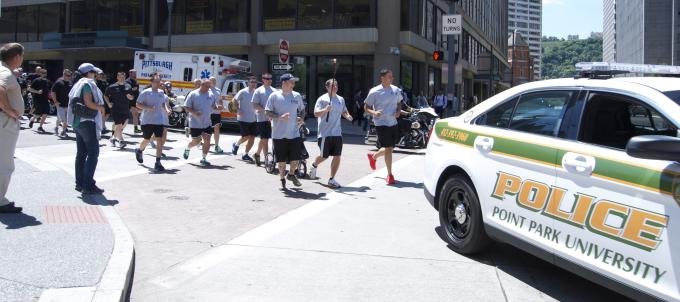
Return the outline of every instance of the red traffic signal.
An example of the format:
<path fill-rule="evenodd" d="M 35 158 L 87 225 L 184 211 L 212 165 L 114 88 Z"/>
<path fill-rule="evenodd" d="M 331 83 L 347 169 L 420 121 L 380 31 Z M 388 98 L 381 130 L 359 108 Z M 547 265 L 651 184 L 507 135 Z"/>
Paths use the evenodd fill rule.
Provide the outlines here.
<path fill-rule="evenodd" d="M 442 51 L 434 51 L 432 57 L 434 61 L 442 61 L 444 55 Z"/>

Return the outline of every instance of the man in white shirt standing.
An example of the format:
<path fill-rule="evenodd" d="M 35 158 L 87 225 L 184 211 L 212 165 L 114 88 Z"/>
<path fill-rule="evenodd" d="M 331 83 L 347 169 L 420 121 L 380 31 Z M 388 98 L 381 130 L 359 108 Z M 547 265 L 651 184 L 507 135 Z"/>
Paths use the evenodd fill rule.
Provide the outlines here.
<path fill-rule="evenodd" d="M 18 213 L 22 211 L 22 207 L 17 207 L 5 197 L 7 193 L 12 174 L 15 168 L 14 163 L 14 155 L 19 134 L 20 124 L 19 120 L 24 111 L 24 104 L 20 86 L 17 79 L 12 71 L 21 66 L 23 59 L 24 49 L 22 45 L 17 43 L 9 43 L 0 47 L 0 58 L 2 62 L 0 68 L 0 180 L 0 213 Z"/>
<path fill-rule="evenodd" d="M 440 90 L 438 94 L 435 96 L 433 104 L 434 109 L 437 114 L 440 118 L 443 118 L 445 110 L 448 106 L 448 100 L 446 96 L 444 94 L 442 90 Z"/>

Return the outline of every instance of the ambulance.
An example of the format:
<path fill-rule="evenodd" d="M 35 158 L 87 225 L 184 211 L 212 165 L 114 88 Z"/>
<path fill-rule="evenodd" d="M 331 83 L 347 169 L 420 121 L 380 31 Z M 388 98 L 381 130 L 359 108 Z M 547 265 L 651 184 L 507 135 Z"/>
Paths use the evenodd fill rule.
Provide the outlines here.
<path fill-rule="evenodd" d="M 509 243 L 546 261 L 637 300 L 680 301 L 680 77 L 680 66 L 665 66 L 588 62 L 577 64 L 577 77 L 527 83 L 507 90 L 483 102 L 459 116 L 437 121 L 427 147 L 424 172 L 424 194 L 437 211 L 444 239 L 456 253 L 470 254 L 482 251 L 493 240 Z M 653 74 L 657 77 L 635 77 L 634 74 Z M 625 73 L 628 77 L 614 77 Z"/>
<path fill-rule="evenodd" d="M 226 101 L 230 101 L 234 94 L 235 87 L 246 87 L 244 78 L 251 73 L 251 62 L 226 56 L 212 54 L 178 53 L 143 51 L 135 51 L 134 68 L 137 72 L 138 83 L 143 87 L 150 85 L 150 76 L 155 73 L 160 73 L 162 80 L 172 82 L 172 92 L 182 100 L 194 88 L 193 79 L 206 79 L 214 76 L 217 80 L 217 87 L 221 89 Z M 222 122 L 236 122 L 236 114 L 229 112 L 225 102 L 225 109 L 222 113 Z M 179 105 L 184 105 L 182 101 Z"/>

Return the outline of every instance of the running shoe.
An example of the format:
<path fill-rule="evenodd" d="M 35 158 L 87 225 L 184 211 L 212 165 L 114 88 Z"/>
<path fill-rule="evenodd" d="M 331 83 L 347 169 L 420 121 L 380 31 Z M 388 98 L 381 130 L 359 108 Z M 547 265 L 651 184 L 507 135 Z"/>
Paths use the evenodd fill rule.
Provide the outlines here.
<path fill-rule="evenodd" d="M 189 158 L 190 150 L 191 149 L 187 148 L 184 150 L 183 157 L 185 160 Z"/>
<path fill-rule="evenodd" d="M 220 154 L 222 154 L 224 152 L 217 144 L 215 147 L 215 153 Z"/>
<path fill-rule="evenodd" d="M 208 162 L 204 157 L 200 162 L 201 165 L 203 166 L 207 166 L 211 165 L 210 162 Z"/>
<path fill-rule="evenodd" d="M 66 129 L 63 129 L 60 135 L 62 137 L 68 137 Z"/>
<path fill-rule="evenodd" d="M 334 178 L 331 178 L 330 180 L 329 178 L 328 185 L 335 188 L 341 188 L 341 186 Z"/>
<path fill-rule="evenodd" d="M 300 187 L 302 185 L 301 183 L 295 175 L 291 174 L 290 173 L 287 177 L 287 180 L 292 181 L 295 186 Z"/>
<path fill-rule="evenodd" d="M 143 151 L 141 149 L 137 148 L 135 150 L 135 156 L 138 163 L 143 163 Z"/>
<path fill-rule="evenodd" d="M 286 179 L 284 178 L 282 178 L 280 179 L 281 185 L 280 189 L 282 190 L 286 190 Z"/>
<path fill-rule="evenodd" d="M 120 142 L 119 140 L 119 147 L 120 149 L 124 149 L 127 145 L 127 143 L 126 142 L 121 140 Z"/>
<path fill-rule="evenodd" d="M 54 133 L 55 135 L 59 135 L 59 133 L 58 126 L 55 126 L 54 129 Z"/>
<path fill-rule="evenodd" d="M 388 175 L 386 179 L 386 181 L 388 185 L 392 185 L 396 184 L 396 182 L 393 175 Z"/>
<path fill-rule="evenodd" d="M 13 204 L 6 204 L 8 205 L 0 206 L 0 213 L 18 213 L 22 212 L 22 207 L 18 207 Z"/>
<path fill-rule="evenodd" d="M 161 172 L 165 171 L 165 169 L 162 165 L 160 161 L 157 161 L 155 164 L 154 168 L 156 171 L 157 172 Z"/>
<path fill-rule="evenodd" d="M 253 158 L 251 158 L 248 154 L 244 154 L 242 157 L 242 160 L 252 162 L 254 161 Z"/>
<path fill-rule="evenodd" d="M 313 164 L 309 174 L 310 175 L 310 179 L 317 179 L 317 167 L 314 167 Z"/>
<path fill-rule="evenodd" d="M 258 167 L 261 166 L 261 162 L 260 155 L 258 154 L 256 154 L 252 157 L 254 157 L 254 160 L 256 164 Z"/>
<path fill-rule="evenodd" d="M 32 128 L 34 124 L 34 120 L 31 119 L 29 123 L 29 128 Z"/>
<path fill-rule="evenodd" d="M 116 147 L 116 140 L 115 138 L 111 138 L 109 141 L 112 147 Z"/>
<path fill-rule="evenodd" d="M 232 154 L 235 155 L 238 153 L 239 146 L 235 143 L 233 143 L 232 148 Z"/>
<path fill-rule="evenodd" d="M 376 161 L 373 156 L 375 155 L 372 153 L 368 153 L 367 155 L 369 162 L 370 167 L 372 170 L 376 170 Z"/>
<path fill-rule="evenodd" d="M 98 195 L 104 193 L 104 190 L 100 188 L 99 188 L 95 185 L 91 188 L 82 190 L 82 194 L 87 195 Z"/>
<path fill-rule="evenodd" d="M 46 133 L 46 131 L 41 127 L 40 127 L 36 130 L 40 133 Z"/>

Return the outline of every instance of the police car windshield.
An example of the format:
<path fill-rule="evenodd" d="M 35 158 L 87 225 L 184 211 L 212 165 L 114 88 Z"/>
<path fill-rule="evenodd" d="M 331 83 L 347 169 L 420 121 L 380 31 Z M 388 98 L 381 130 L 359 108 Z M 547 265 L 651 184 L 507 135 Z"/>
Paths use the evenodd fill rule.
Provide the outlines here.
<path fill-rule="evenodd" d="M 663 92 L 663 93 L 677 104 L 680 105 L 680 90 L 676 91 L 667 91 Z"/>

